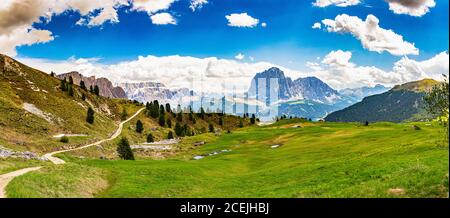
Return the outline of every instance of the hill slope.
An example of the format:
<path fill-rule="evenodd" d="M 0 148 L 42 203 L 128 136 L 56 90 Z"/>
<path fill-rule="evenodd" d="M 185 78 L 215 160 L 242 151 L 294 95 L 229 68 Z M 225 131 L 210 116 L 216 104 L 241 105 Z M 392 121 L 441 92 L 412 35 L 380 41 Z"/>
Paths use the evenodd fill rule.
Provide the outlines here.
<path fill-rule="evenodd" d="M 344 109 L 332 113 L 325 118 L 326 121 L 337 122 L 363 122 L 367 121 L 372 122 L 387 121 L 392 122 L 413 121 L 431 118 L 431 116 L 424 111 L 423 104 L 424 106 L 423 98 L 427 91 L 431 89 L 432 86 L 438 83 L 436 80 L 426 79 L 425 80 L 417 81 L 395 86 L 394 88 L 387 92 L 380 94 L 367 97 L 360 102 Z"/>

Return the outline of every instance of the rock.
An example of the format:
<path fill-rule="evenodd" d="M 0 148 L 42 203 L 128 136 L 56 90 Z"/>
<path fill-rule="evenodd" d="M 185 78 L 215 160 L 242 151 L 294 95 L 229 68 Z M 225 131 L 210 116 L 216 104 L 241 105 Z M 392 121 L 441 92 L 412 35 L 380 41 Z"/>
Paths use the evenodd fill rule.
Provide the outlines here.
<path fill-rule="evenodd" d="M 200 142 L 196 142 L 192 145 L 197 146 L 205 145 L 207 143 L 204 141 L 198 141 Z"/>
<path fill-rule="evenodd" d="M 204 158 L 204 156 L 199 156 L 201 155 L 193 157 L 194 160 L 198 160 Z"/>
<path fill-rule="evenodd" d="M 41 157 L 38 155 L 36 153 L 27 151 L 23 152 L 14 151 L 10 149 L 4 147 L 0 145 L 0 158 L 20 158 L 30 160 L 30 159 L 41 160 L 48 160 L 44 157 Z"/>
<path fill-rule="evenodd" d="M 275 149 L 281 146 L 282 145 L 272 145 L 271 148 L 274 149 Z"/>
<path fill-rule="evenodd" d="M 405 190 L 401 188 L 392 188 L 388 190 L 388 194 L 389 193 L 393 195 L 397 196 L 405 194 Z"/>

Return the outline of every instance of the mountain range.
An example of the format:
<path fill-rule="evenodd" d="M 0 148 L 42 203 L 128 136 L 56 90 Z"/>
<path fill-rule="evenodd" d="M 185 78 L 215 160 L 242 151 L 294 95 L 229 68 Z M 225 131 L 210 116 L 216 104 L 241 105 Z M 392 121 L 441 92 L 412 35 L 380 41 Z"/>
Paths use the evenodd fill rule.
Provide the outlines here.
<path fill-rule="evenodd" d="M 115 98 L 121 98 L 125 99 L 128 98 L 128 97 L 125 92 L 121 87 L 117 87 L 113 86 L 112 82 L 109 80 L 105 78 L 95 78 L 95 76 L 87 77 L 84 76 L 78 72 L 72 71 L 74 72 L 72 72 L 56 75 L 56 77 L 60 79 L 64 79 L 68 80 L 70 76 L 71 77 L 72 77 L 74 84 L 75 84 L 79 85 L 82 80 L 85 84 L 88 89 L 91 85 L 93 87 L 97 85 L 98 86 L 100 91 L 100 95 L 104 97 Z"/>

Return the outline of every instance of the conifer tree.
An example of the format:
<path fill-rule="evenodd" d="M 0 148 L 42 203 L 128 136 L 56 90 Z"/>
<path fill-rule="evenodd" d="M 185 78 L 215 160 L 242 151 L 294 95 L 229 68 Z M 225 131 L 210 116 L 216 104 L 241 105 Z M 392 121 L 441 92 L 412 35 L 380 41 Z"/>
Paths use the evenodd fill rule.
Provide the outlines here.
<path fill-rule="evenodd" d="M 202 106 L 200 109 L 200 118 L 203 119 L 205 118 L 205 112 Z"/>
<path fill-rule="evenodd" d="M 208 128 L 210 133 L 213 133 L 214 132 L 214 128 L 213 124 L 209 124 Z"/>
<path fill-rule="evenodd" d="M 61 80 L 60 87 L 61 90 L 63 91 L 67 91 L 67 86 L 65 78 L 64 80 Z"/>
<path fill-rule="evenodd" d="M 174 129 L 175 130 L 175 134 L 178 136 L 182 136 L 183 134 L 183 129 L 180 124 L 180 123 L 177 122 Z"/>
<path fill-rule="evenodd" d="M 126 108 L 123 108 L 121 115 L 121 119 L 122 121 L 127 119 L 128 115 Z"/>
<path fill-rule="evenodd" d="M 100 95 L 100 91 L 98 86 L 96 84 L 94 88 L 94 92 L 98 97 Z"/>
<path fill-rule="evenodd" d="M 166 120 L 168 128 L 172 128 L 172 123 L 171 119 L 167 119 L 167 122 Z"/>
<path fill-rule="evenodd" d="M 167 139 L 168 138 L 169 139 L 173 139 L 174 138 L 173 133 L 172 131 L 169 131 Z"/>
<path fill-rule="evenodd" d="M 72 85 L 68 85 L 68 95 L 70 96 L 74 96 L 74 92 L 73 91 Z"/>
<path fill-rule="evenodd" d="M 178 122 L 182 122 L 183 120 L 183 115 L 181 111 L 177 114 L 176 120 L 177 119 Z"/>
<path fill-rule="evenodd" d="M 239 122 L 239 127 L 242 128 L 244 127 L 243 120 L 244 119 L 240 119 Z"/>
<path fill-rule="evenodd" d="M 255 114 L 252 114 L 252 117 L 250 119 L 251 124 L 255 124 L 256 122 L 256 118 Z"/>
<path fill-rule="evenodd" d="M 147 143 L 153 143 L 154 142 L 154 138 L 152 134 L 150 132 L 147 136 Z"/>
<path fill-rule="evenodd" d="M 83 80 L 81 80 L 80 83 L 80 88 L 84 90 L 87 90 L 86 86 Z"/>
<path fill-rule="evenodd" d="M 166 123 L 165 118 L 165 117 L 164 113 L 161 113 L 159 117 L 159 125 L 163 127 L 165 126 L 165 121 Z"/>
<path fill-rule="evenodd" d="M 127 138 L 124 137 L 119 141 L 117 149 L 117 154 L 118 152 L 119 157 L 125 160 L 133 160 L 135 159 L 132 151 L 128 141 Z"/>
<path fill-rule="evenodd" d="M 136 132 L 138 133 L 142 133 L 144 129 L 143 124 L 139 119 L 136 124 Z"/>
<path fill-rule="evenodd" d="M 95 123 L 94 122 L 94 113 L 95 113 L 93 109 L 90 107 L 89 107 L 87 112 L 87 116 L 86 121 L 91 124 Z"/>
<path fill-rule="evenodd" d="M 165 108 L 167 113 L 171 113 L 171 107 L 169 103 L 166 103 L 166 107 Z"/>
<path fill-rule="evenodd" d="M 94 93 L 94 90 L 91 84 L 89 90 L 91 93 Z"/>

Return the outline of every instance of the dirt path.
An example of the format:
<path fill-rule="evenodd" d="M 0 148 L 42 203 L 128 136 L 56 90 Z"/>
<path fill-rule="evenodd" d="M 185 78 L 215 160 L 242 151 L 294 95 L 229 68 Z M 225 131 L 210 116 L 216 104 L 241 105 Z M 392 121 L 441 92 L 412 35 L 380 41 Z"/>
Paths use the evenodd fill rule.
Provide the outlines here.
<path fill-rule="evenodd" d="M 71 149 L 57 151 L 45 154 L 44 157 L 51 161 L 52 163 L 57 164 L 63 164 L 66 162 L 65 161 L 56 157 L 53 157 L 53 155 L 71 151 L 79 150 L 98 145 L 103 143 L 107 141 L 113 140 L 118 137 L 121 133 L 123 128 L 123 125 L 131 120 L 137 116 L 141 111 L 145 109 L 146 108 L 141 108 L 143 109 L 138 110 L 135 114 L 126 120 L 120 123 L 119 126 L 115 132 L 109 138 L 98 141 L 94 143 Z"/>
<path fill-rule="evenodd" d="M 112 140 L 116 138 L 121 134 L 123 127 L 124 124 L 128 122 L 134 118 L 141 112 L 146 108 L 142 108 L 139 110 L 132 116 L 126 120 L 120 123 L 117 129 L 109 138 L 98 141 L 94 143 L 71 149 L 64 150 L 48 153 L 44 155 L 44 157 L 51 161 L 54 164 L 63 164 L 66 162 L 65 161 L 59 158 L 55 157 L 53 157 L 53 155 L 71 151 L 78 150 L 98 145 L 107 141 L 108 141 Z M 38 170 L 42 167 L 38 166 L 40 167 L 36 167 L 26 168 L 8 173 L 6 174 L 0 175 L 0 198 L 6 198 L 6 196 L 5 189 L 9 182 L 16 177 L 20 176 L 29 172 Z"/>
<path fill-rule="evenodd" d="M 31 168 L 26 168 L 8 173 L 6 174 L 0 175 L 0 198 L 6 198 L 6 196 L 5 189 L 9 182 L 16 177 L 20 176 L 29 172 L 38 170 L 42 167 L 29 167 Z"/>

